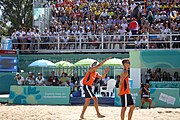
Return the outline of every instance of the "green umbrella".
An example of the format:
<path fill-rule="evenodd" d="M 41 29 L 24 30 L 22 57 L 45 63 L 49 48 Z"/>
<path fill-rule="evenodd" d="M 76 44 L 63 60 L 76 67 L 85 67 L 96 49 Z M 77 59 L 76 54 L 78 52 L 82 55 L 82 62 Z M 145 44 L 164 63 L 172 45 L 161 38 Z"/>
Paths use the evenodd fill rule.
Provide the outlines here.
<path fill-rule="evenodd" d="M 105 66 L 122 66 L 122 60 L 117 58 L 113 58 L 108 60 L 102 65 Z"/>
<path fill-rule="evenodd" d="M 85 59 L 83 59 L 78 61 L 73 65 L 78 66 L 90 66 L 93 62 L 97 61 L 96 60 L 88 58 Z"/>
<path fill-rule="evenodd" d="M 122 60 L 117 58 L 112 58 L 108 60 L 102 65 L 105 66 L 113 66 L 114 70 L 114 79 L 115 77 L 115 73 L 116 67 L 122 67 Z"/>
<path fill-rule="evenodd" d="M 55 63 L 56 67 L 73 67 L 74 65 L 74 64 L 67 61 L 60 61 Z"/>

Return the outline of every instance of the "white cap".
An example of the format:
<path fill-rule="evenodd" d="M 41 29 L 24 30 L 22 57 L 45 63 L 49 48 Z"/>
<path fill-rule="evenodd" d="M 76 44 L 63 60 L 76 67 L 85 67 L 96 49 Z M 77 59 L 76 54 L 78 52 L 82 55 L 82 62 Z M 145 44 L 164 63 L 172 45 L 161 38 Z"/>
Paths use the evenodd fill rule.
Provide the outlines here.
<path fill-rule="evenodd" d="M 16 76 L 20 75 L 20 73 L 16 73 Z"/>
<path fill-rule="evenodd" d="M 96 61 L 95 61 L 89 65 L 91 66 L 89 67 L 95 67 L 100 63 Z"/>

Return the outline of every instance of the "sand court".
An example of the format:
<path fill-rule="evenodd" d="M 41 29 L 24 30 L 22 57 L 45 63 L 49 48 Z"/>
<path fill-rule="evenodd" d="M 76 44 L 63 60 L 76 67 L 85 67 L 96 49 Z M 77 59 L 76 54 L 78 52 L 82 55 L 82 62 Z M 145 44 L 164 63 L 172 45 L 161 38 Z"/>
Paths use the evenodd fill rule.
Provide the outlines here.
<path fill-rule="evenodd" d="M 83 106 L 57 106 L 37 105 L 4 105 L 4 104 L 0 106 L 0 120 L 79 120 L 79 117 Z M 132 120 L 180 120 L 180 108 L 161 108 L 143 109 L 139 109 L 137 106 L 134 112 Z M 119 107 L 105 106 L 100 106 L 100 108 L 99 108 L 101 113 L 107 117 L 103 118 L 97 118 L 95 110 L 93 106 L 89 106 L 86 111 L 85 116 L 86 120 L 120 120 L 120 112 L 121 108 Z M 128 120 L 127 115 L 128 111 L 127 111 L 125 116 L 125 120 Z M 129 109 L 130 108 L 126 109 L 129 110 Z"/>

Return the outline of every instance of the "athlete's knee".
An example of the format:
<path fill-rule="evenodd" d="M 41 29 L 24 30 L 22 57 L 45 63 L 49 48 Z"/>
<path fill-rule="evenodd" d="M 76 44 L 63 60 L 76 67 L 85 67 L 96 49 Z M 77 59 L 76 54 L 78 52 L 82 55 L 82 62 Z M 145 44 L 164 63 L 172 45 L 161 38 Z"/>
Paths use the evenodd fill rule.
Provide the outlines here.
<path fill-rule="evenodd" d="M 85 101 L 88 105 L 90 102 L 90 98 L 86 98 Z"/>
<path fill-rule="evenodd" d="M 134 110 L 135 108 L 134 104 L 133 106 L 132 104 L 130 107 L 131 110 Z"/>
<path fill-rule="evenodd" d="M 99 101 L 98 100 L 96 97 L 92 97 L 92 98 L 94 101 L 95 102 Z"/>
<path fill-rule="evenodd" d="M 141 98 L 141 102 L 145 102 L 145 99 L 143 98 Z"/>
<path fill-rule="evenodd" d="M 126 111 L 126 107 L 122 107 L 122 111 Z"/>

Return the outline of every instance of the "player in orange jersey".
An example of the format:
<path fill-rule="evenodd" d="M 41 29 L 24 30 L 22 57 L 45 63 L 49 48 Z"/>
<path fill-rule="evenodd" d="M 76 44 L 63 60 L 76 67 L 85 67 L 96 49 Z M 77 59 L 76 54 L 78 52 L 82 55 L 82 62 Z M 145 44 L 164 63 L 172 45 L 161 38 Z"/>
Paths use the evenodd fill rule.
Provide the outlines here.
<path fill-rule="evenodd" d="M 100 118 L 106 117 L 105 116 L 100 114 L 98 107 L 98 101 L 96 97 L 92 91 L 92 85 L 95 79 L 98 78 L 102 79 L 105 78 L 105 77 L 107 74 L 109 70 L 109 68 L 106 68 L 105 71 L 104 75 L 102 77 L 97 71 L 96 73 L 96 69 L 103 65 L 103 63 L 110 59 L 111 58 L 107 58 L 107 59 L 103 61 L 98 64 L 98 62 L 97 61 L 91 64 L 90 67 L 87 72 L 84 78 L 83 79 L 83 89 L 85 93 L 85 102 L 82 112 L 80 116 L 81 119 L 84 119 L 84 114 L 86 110 L 88 105 L 89 105 L 90 101 L 91 97 L 92 98 L 94 102 L 94 106 L 97 113 L 97 117 Z"/>
<path fill-rule="evenodd" d="M 131 120 L 134 108 L 135 108 L 132 97 L 130 93 L 129 80 L 129 76 L 128 71 L 130 67 L 130 63 L 129 59 L 124 59 L 122 62 L 122 63 L 124 67 L 123 71 L 120 78 L 119 93 L 118 95 L 121 97 L 121 102 L 122 106 L 121 113 L 121 120 L 124 120 L 125 113 L 127 106 L 130 106 L 130 109 L 128 115 L 128 120 Z"/>

